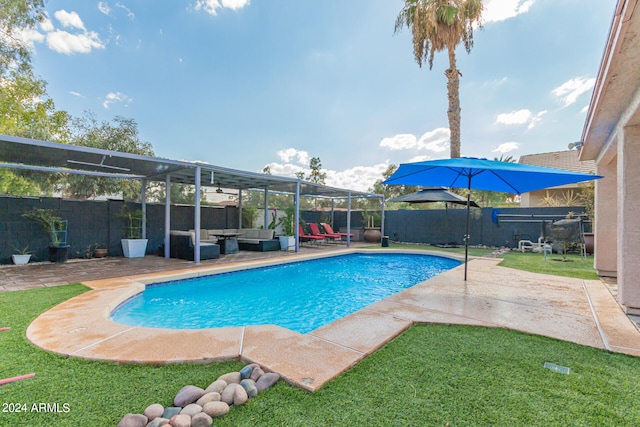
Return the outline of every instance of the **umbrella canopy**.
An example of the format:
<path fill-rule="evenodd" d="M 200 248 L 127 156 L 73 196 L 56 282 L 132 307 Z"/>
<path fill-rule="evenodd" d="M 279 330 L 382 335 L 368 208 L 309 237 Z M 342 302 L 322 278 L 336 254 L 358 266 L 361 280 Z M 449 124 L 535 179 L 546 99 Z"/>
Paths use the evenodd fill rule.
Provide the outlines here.
<path fill-rule="evenodd" d="M 399 196 L 395 198 L 388 200 L 388 202 L 426 203 L 433 202 L 443 202 L 466 205 L 467 203 L 467 199 L 459 195 L 449 191 L 444 187 L 426 187 L 416 192 Z M 480 207 L 473 201 L 469 204 L 473 207 Z"/>
<path fill-rule="evenodd" d="M 382 184 L 395 185 L 420 185 L 443 186 L 451 188 L 467 188 L 469 192 L 467 198 L 467 215 L 465 241 L 465 261 L 464 280 L 467 280 L 467 269 L 469 234 L 470 189 L 520 194 L 541 189 L 602 178 L 602 176 L 580 173 L 564 170 L 517 163 L 503 162 L 491 160 L 464 157 L 403 164 Z"/>

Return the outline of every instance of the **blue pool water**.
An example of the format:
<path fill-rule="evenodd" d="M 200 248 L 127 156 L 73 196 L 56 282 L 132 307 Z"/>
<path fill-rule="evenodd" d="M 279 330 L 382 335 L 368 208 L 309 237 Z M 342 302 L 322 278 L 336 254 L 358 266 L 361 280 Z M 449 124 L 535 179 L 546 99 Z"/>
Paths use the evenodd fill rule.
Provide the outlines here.
<path fill-rule="evenodd" d="M 273 324 L 302 333 L 307 333 L 447 270 L 460 265 L 459 261 L 435 256 L 407 254 L 352 254 L 313 260 L 149 285 L 144 291 L 120 306 L 110 316 L 115 322 L 135 326 L 177 329 L 194 329 Z"/>

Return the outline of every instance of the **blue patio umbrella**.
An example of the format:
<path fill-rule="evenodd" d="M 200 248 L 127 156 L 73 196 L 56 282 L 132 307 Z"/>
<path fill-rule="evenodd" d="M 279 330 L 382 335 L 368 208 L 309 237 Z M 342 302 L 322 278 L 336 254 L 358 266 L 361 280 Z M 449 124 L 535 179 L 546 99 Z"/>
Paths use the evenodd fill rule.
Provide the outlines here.
<path fill-rule="evenodd" d="M 602 178 L 601 176 L 545 167 L 483 159 L 462 157 L 456 158 L 401 164 L 397 171 L 382 183 L 390 185 L 443 186 L 450 188 L 464 188 L 468 189 L 467 200 L 467 211 L 465 241 L 465 259 L 464 280 L 467 281 L 467 269 L 469 234 L 470 189 L 520 194 L 551 187 Z"/>

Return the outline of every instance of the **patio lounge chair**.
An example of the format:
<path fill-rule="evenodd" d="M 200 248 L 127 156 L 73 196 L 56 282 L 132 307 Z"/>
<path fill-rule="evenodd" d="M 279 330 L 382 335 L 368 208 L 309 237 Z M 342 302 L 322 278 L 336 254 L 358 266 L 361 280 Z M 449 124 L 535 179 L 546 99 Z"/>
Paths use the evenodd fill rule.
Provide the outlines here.
<path fill-rule="evenodd" d="M 301 224 L 299 224 L 299 237 L 300 243 L 307 242 L 316 242 L 318 245 L 321 241 L 324 242 L 326 238 L 319 236 L 315 236 L 306 234 Z"/>
<path fill-rule="evenodd" d="M 335 243 L 336 238 L 337 239 L 341 239 L 341 235 L 337 233 L 322 233 L 316 223 L 310 223 L 308 224 L 310 232 L 312 236 L 320 236 L 324 238 L 332 241 Z"/>
<path fill-rule="evenodd" d="M 352 233 L 348 233 L 350 234 L 345 233 L 337 232 L 339 233 L 334 232 L 332 228 L 329 224 L 325 223 L 321 223 L 322 228 L 324 229 L 325 233 L 332 234 L 336 234 L 340 235 L 341 238 L 346 238 L 348 235 L 350 238 L 354 238 L 354 234 Z"/>

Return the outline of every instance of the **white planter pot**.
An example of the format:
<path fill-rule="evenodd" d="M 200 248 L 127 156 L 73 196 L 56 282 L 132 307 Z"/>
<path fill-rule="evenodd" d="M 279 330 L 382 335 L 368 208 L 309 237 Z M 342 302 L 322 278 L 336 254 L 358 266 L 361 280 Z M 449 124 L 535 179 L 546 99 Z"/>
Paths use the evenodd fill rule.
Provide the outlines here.
<path fill-rule="evenodd" d="M 27 264 L 30 260 L 31 254 L 13 254 L 12 257 L 13 263 L 17 265 L 22 265 Z"/>
<path fill-rule="evenodd" d="M 289 250 L 295 250 L 295 240 L 294 236 L 279 236 L 279 238 L 281 249 L 286 251 Z"/>
<path fill-rule="evenodd" d="M 144 257 L 145 256 L 148 239 L 121 239 L 124 256 L 128 258 Z"/>

